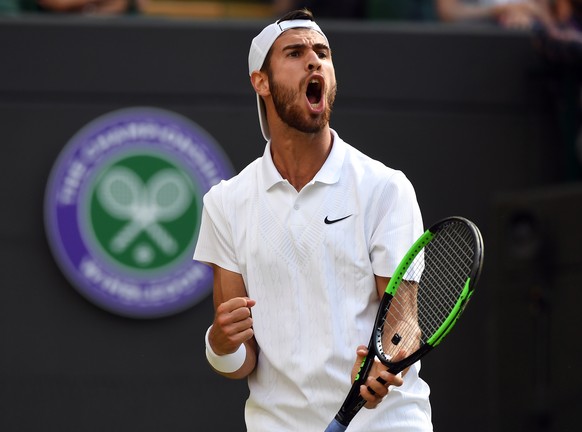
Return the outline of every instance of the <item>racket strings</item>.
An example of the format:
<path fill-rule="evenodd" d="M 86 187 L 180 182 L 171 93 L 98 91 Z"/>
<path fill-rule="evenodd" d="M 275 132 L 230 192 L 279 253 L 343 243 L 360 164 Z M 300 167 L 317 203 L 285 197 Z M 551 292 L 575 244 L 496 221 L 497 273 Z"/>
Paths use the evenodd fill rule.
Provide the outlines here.
<path fill-rule="evenodd" d="M 445 229 L 439 231 L 425 249 L 425 270 L 421 279 L 418 299 L 419 317 L 420 324 L 427 339 L 435 333 L 447 318 L 456 305 L 471 271 L 474 259 L 474 237 L 469 228 L 464 224 L 449 224 Z"/>
<path fill-rule="evenodd" d="M 471 272 L 475 256 L 475 240 L 472 232 L 466 225 L 459 223 L 452 223 L 436 233 L 434 237 L 415 258 L 407 270 L 383 322 L 379 343 L 387 360 L 394 362 L 411 354 L 427 341 L 442 325 L 455 307 Z"/>

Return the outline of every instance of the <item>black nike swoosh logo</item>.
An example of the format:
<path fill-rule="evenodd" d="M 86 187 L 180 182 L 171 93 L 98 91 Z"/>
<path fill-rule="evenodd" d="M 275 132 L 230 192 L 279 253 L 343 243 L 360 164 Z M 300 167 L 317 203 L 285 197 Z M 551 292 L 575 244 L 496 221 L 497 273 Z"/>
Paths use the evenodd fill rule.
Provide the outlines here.
<path fill-rule="evenodd" d="M 330 220 L 326 215 L 326 218 L 324 220 L 325 224 L 333 224 L 340 221 L 344 220 L 352 216 L 352 214 L 349 215 L 338 219 L 336 219 Z"/>

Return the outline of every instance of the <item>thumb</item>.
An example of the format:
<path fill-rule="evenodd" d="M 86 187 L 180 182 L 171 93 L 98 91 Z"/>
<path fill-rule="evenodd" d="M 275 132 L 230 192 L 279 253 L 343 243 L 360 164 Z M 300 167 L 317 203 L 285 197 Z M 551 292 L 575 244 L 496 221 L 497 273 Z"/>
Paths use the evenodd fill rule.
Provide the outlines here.
<path fill-rule="evenodd" d="M 365 345 L 361 345 L 357 347 L 356 352 L 356 356 L 357 354 L 356 360 L 353 366 L 351 375 L 352 381 L 355 381 L 357 375 L 365 359 L 368 354 L 368 349 Z"/>

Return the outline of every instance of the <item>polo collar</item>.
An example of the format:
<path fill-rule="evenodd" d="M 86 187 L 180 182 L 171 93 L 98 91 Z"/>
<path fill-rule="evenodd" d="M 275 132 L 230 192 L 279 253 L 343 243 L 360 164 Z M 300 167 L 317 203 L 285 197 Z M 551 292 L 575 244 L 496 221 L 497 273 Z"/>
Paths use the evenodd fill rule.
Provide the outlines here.
<path fill-rule="evenodd" d="M 331 151 L 325 162 L 321 168 L 310 183 L 320 182 L 326 184 L 333 184 L 339 181 L 341 170 L 345 156 L 346 150 L 346 144 L 333 129 L 331 131 L 333 138 L 333 143 Z M 271 142 L 270 139 L 266 145 L 261 164 L 264 188 L 268 190 L 275 185 L 286 181 L 277 170 L 272 159 L 270 150 Z"/>

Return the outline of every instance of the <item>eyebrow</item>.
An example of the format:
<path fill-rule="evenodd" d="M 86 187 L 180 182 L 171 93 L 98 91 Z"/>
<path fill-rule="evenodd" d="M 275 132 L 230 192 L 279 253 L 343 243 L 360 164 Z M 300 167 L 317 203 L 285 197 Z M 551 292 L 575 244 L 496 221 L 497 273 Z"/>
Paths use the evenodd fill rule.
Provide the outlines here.
<path fill-rule="evenodd" d="M 288 45 L 282 48 L 282 51 L 298 49 L 304 49 L 308 47 L 306 44 L 301 43 L 299 44 L 294 44 Z M 317 43 L 312 45 L 312 48 L 316 50 L 323 50 L 330 51 L 330 49 L 326 44 L 322 43 Z"/>

